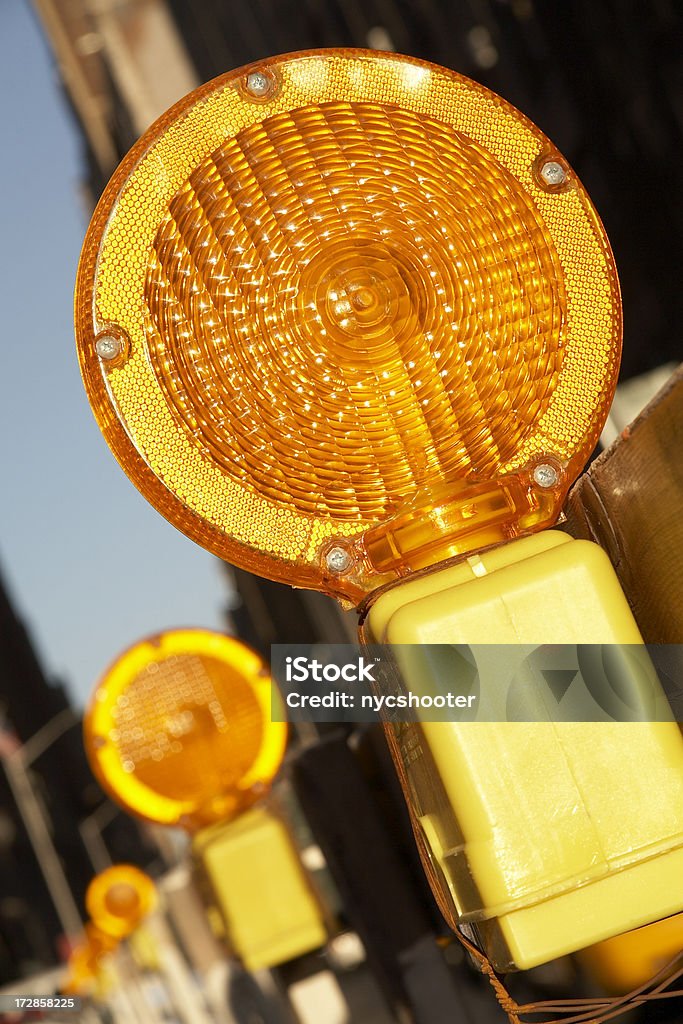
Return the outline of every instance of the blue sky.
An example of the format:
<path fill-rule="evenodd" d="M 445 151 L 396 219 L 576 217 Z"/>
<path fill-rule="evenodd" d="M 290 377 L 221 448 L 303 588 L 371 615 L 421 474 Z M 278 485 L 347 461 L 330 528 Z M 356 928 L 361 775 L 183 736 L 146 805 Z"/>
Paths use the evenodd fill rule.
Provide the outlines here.
<path fill-rule="evenodd" d="M 35 16 L 25 0 L 5 0 L 0 6 L 0 94 L 3 156 L 0 162 L 0 290 L 2 302 L 0 393 L 0 570 L 17 608 L 29 628 L 47 673 L 64 679 L 77 702 L 83 703 L 101 671 L 120 650 L 146 633 L 181 624 L 225 628 L 223 613 L 229 594 L 218 561 L 182 536 L 148 505 L 118 467 L 97 428 L 80 381 L 73 338 L 72 295 L 78 257 L 89 214 L 80 192 L 82 165 L 78 135 L 60 91 L 57 72 Z"/>

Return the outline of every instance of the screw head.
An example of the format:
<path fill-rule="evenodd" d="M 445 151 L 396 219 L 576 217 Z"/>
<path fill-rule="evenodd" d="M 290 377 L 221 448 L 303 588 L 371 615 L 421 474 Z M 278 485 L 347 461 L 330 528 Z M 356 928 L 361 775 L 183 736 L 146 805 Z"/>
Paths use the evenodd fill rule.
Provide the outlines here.
<path fill-rule="evenodd" d="M 344 547 L 337 545 L 328 550 L 325 556 L 325 561 L 328 569 L 336 574 L 342 574 L 348 571 L 353 563 L 353 559 L 351 553 Z"/>
<path fill-rule="evenodd" d="M 270 94 L 273 89 L 274 83 L 273 77 L 263 70 L 257 70 L 248 74 L 245 81 L 245 90 L 251 96 L 258 99 L 266 98 Z"/>
<path fill-rule="evenodd" d="M 545 184 L 551 187 L 557 187 L 563 185 L 567 179 L 567 170 L 561 163 L 555 160 L 547 160 L 540 166 L 539 173 L 540 177 Z"/>
<path fill-rule="evenodd" d="M 104 361 L 109 362 L 118 358 L 122 353 L 124 349 L 124 344 L 123 339 L 113 334 L 107 333 L 103 333 L 98 336 L 95 341 L 95 349 L 98 357 Z"/>
<path fill-rule="evenodd" d="M 554 487 L 557 483 L 559 479 L 559 472 L 553 465 L 546 463 L 540 463 L 533 469 L 533 481 L 540 487 L 546 489 Z"/>

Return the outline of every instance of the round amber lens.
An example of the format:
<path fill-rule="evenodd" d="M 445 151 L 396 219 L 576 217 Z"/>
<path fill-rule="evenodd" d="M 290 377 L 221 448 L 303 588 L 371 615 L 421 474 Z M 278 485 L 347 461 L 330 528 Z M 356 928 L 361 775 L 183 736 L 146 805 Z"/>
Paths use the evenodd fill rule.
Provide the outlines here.
<path fill-rule="evenodd" d="M 138 912 L 140 901 L 138 893 L 135 888 L 128 883 L 119 883 L 112 886 L 105 895 L 105 905 L 108 912 L 115 916 L 125 918 L 134 917 Z"/>
<path fill-rule="evenodd" d="M 357 598 L 386 579 L 436 559 L 550 524 L 598 436 L 616 383 L 621 329 L 618 282 L 602 227 L 581 184 L 546 138 L 511 106 L 475 83 L 444 69 L 395 55 L 350 51 L 326 51 L 275 58 L 262 67 L 263 89 L 249 92 L 253 68 L 233 72 L 191 95 L 157 124 L 123 163 L 97 210 L 84 249 L 77 296 L 79 350 L 86 384 L 101 425 L 123 466 L 151 501 L 181 529 L 222 556 L 264 575 Z M 328 553 L 340 544 L 349 554 L 343 572 L 335 572 Z"/>
<path fill-rule="evenodd" d="M 96 876 L 91 882 L 86 893 L 86 907 L 94 926 L 93 936 L 103 935 L 106 947 L 106 936 L 118 939 L 123 938 L 131 934 L 145 916 L 153 909 L 156 899 L 154 883 L 144 872 L 132 865 L 126 864 L 118 864 L 107 869 Z M 94 939 L 90 944 L 95 948 Z"/>
<path fill-rule="evenodd" d="M 156 235 L 144 285 L 147 304 L 146 342 L 157 379 L 176 422 L 228 474 L 265 499 L 305 514 L 354 522 L 382 519 L 426 481 L 499 472 L 516 454 L 546 410 L 561 370 L 567 339 L 563 275 L 549 234 L 524 188 L 484 150 L 427 116 L 367 103 L 333 103 L 272 116 L 236 134 L 194 170 L 187 188 L 176 194 Z M 468 416 L 458 415 L 457 402 L 468 408 Z M 188 360 L 188 331 L 195 349 Z M 244 223 L 265 229 L 247 231 Z"/>
<path fill-rule="evenodd" d="M 223 635 L 201 630 L 177 630 L 153 636 L 123 653 L 97 686 L 85 719 L 86 748 L 93 767 L 112 795 L 132 812 L 163 824 L 180 824 L 190 828 L 232 816 L 261 795 L 280 765 L 286 742 L 286 725 L 270 719 L 271 681 L 261 658 L 241 643 Z"/>

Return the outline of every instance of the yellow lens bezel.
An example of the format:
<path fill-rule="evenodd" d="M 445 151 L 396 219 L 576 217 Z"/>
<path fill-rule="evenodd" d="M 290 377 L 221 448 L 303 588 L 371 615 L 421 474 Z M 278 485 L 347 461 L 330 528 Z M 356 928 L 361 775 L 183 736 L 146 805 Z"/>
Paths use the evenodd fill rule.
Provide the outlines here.
<path fill-rule="evenodd" d="M 157 792 L 124 768 L 120 750 L 111 737 L 115 728 L 114 711 L 118 700 L 146 667 L 180 655 L 200 655 L 219 661 L 238 673 L 249 686 L 258 704 L 263 728 L 260 747 L 256 757 L 246 773 L 241 777 L 235 797 L 235 810 L 241 810 L 252 798 L 263 796 L 279 769 L 286 749 L 288 728 L 286 722 L 272 720 L 272 700 L 279 700 L 266 666 L 258 654 L 241 642 L 223 634 L 201 629 L 178 629 L 151 636 L 135 644 L 116 659 L 96 686 L 84 717 L 84 739 L 87 756 L 98 781 L 114 800 L 136 816 L 159 824 L 192 826 L 207 823 L 205 816 L 195 823 L 195 816 L 211 804 L 212 794 L 204 794 L 205 801 L 176 799 Z"/>

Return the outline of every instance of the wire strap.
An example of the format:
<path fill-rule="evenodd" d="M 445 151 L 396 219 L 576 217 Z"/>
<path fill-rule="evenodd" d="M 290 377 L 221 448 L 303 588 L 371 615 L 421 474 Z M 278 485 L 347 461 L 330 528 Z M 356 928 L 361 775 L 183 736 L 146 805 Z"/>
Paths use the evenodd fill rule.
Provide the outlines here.
<path fill-rule="evenodd" d="M 675 984 L 683 979 L 683 950 L 645 984 L 625 995 L 613 998 L 606 997 L 569 1000 L 552 1000 L 520 1005 L 513 998 L 487 958 L 462 932 L 456 931 L 457 938 L 477 963 L 492 985 L 499 1003 L 508 1016 L 511 1024 L 602 1024 L 646 1003 L 664 999 L 683 997 L 683 988 L 674 989 Z"/>

